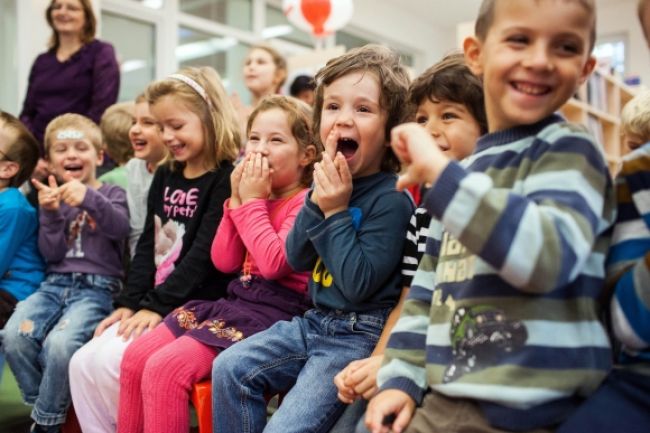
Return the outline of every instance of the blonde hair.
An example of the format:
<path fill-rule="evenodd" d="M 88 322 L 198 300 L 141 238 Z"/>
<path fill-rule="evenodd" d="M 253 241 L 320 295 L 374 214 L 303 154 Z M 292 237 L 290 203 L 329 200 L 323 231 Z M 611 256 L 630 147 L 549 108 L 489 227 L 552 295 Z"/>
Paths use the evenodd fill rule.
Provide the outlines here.
<path fill-rule="evenodd" d="M 475 34 L 478 39 L 482 41 L 486 39 L 489 30 L 493 23 L 495 7 L 498 0 L 483 0 L 479 9 L 479 13 L 475 25 Z M 585 8 L 586 11 L 591 15 L 592 21 L 590 32 L 590 40 L 589 51 L 591 52 L 594 46 L 596 38 L 596 10 L 594 0 L 564 0 L 567 1 L 576 1 Z"/>
<path fill-rule="evenodd" d="M 183 76 L 186 80 L 170 77 L 154 82 L 147 87 L 145 94 L 149 104 L 153 105 L 163 97 L 170 96 L 174 98 L 192 112 L 202 121 L 205 140 L 205 161 L 209 169 L 218 169 L 222 161 L 233 162 L 238 155 L 241 141 L 239 120 L 234 108 L 227 95 L 217 71 L 210 67 L 188 67 L 180 70 L 175 76 Z M 187 83 L 187 79 L 199 86 L 198 90 L 191 85 Z M 171 168 L 179 167 L 179 163 L 170 163 Z M 203 94 L 199 93 L 201 89 Z"/>
<path fill-rule="evenodd" d="M 323 150 L 323 146 L 315 142 L 312 127 L 312 110 L 310 106 L 304 102 L 296 98 L 287 96 L 273 95 L 262 99 L 250 115 L 247 122 L 246 131 L 247 135 L 249 134 L 255 119 L 259 114 L 274 109 L 281 109 L 285 114 L 293 136 L 296 140 L 300 151 L 304 151 L 310 146 L 315 147 L 316 153 L 311 163 L 304 168 L 301 183 L 305 186 L 310 186 L 313 179 L 313 167 L 315 162 L 319 161 Z"/>
<path fill-rule="evenodd" d="M 87 138 L 99 155 L 102 149 L 102 135 L 99 126 L 90 119 L 82 115 L 74 113 L 67 113 L 56 117 L 48 123 L 44 135 L 44 144 L 46 156 L 49 157 L 49 151 L 55 139 L 53 136 L 59 131 L 70 128 L 78 129 L 84 132 Z"/>
<path fill-rule="evenodd" d="M 91 42 L 95 39 L 96 29 L 96 20 L 90 0 L 79 0 L 84 13 L 85 20 L 81 35 L 81 42 L 84 44 Z M 52 49 L 58 49 L 60 43 L 58 34 L 54 28 L 52 17 L 52 11 L 56 0 L 52 0 L 46 10 L 46 19 L 48 24 L 52 30 L 52 34 L 48 43 L 48 47 Z"/>
<path fill-rule="evenodd" d="M 107 108 L 100 120 L 100 127 L 107 153 L 118 165 L 122 165 L 132 158 L 134 152 L 129 137 L 129 133 L 134 121 L 134 103 L 129 102 L 114 104 Z"/>
<path fill-rule="evenodd" d="M 0 129 L 5 129 L 10 131 L 9 142 L 7 147 L 4 151 L 6 160 L 17 163 L 19 167 L 18 171 L 14 177 L 10 179 L 9 186 L 14 187 L 18 187 L 29 179 L 39 159 L 40 151 L 38 142 L 31 133 L 17 118 L 10 114 L 0 110 Z"/>
<path fill-rule="evenodd" d="M 625 105 L 621 113 L 621 128 L 624 134 L 632 134 L 638 137 L 644 142 L 650 141 L 650 90 L 646 90 L 638 94 L 627 103 Z"/>

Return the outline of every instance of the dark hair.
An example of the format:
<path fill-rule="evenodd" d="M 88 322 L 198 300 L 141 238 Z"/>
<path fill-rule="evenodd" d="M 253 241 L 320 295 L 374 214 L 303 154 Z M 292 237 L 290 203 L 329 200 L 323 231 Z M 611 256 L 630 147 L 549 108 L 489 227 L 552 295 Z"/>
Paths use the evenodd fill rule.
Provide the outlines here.
<path fill-rule="evenodd" d="M 448 101 L 464 105 L 479 125 L 481 134 L 485 134 L 488 130 L 485 110 L 483 89 L 481 80 L 473 74 L 465 62 L 464 55 L 458 51 L 445 56 L 442 60 L 430 67 L 414 80 L 409 88 L 408 99 L 410 111 L 410 117 L 414 115 L 418 107 L 427 99 L 434 101 Z"/>
<path fill-rule="evenodd" d="M 7 159 L 18 164 L 19 169 L 15 176 L 9 181 L 9 186 L 18 187 L 29 179 L 37 164 L 40 154 L 40 147 L 38 142 L 27 128 L 14 116 L 4 111 L 0 111 L 0 129 L 6 128 L 12 130 L 11 139 L 5 153 Z"/>
<path fill-rule="evenodd" d="M 84 11 L 85 21 L 81 36 L 81 41 L 83 44 L 87 44 L 95 39 L 96 29 L 96 20 L 90 0 L 79 0 Z M 57 0 L 52 0 L 46 10 L 46 19 L 53 32 L 48 43 L 48 47 L 52 49 L 58 49 L 60 43 L 58 34 L 54 28 L 51 13 L 54 5 Z"/>
<path fill-rule="evenodd" d="M 274 109 L 280 109 L 287 115 L 287 122 L 290 127 L 292 135 L 296 140 L 301 151 L 305 150 L 310 146 L 314 147 L 316 151 L 313 159 L 310 164 L 304 168 L 301 182 L 303 186 L 308 187 L 311 185 L 313 178 L 313 171 L 314 163 L 320 160 L 323 148 L 315 143 L 312 128 L 312 109 L 309 105 L 302 101 L 293 97 L 278 95 L 273 95 L 265 97 L 261 100 L 250 115 L 247 122 L 246 131 L 247 135 L 249 134 L 253 123 L 255 119 L 260 113 Z"/>
<path fill-rule="evenodd" d="M 483 41 L 486 37 L 489 29 L 493 23 L 495 6 L 498 0 L 483 0 L 483 1 L 480 7 L 478 17 L 475 23 L 475 34 L 477 38 Z M 567 1 L 577 1 L 586 9 L 588 13 L 592 15 L 592 24 L 590 34 L 590 42 L 589 51 L 593 50 L 596 38 L 596 14 L 594 0 L 564 0 Z"/>
<path fill-rule="evenodd" d="M 289 90 L 290 95 L 296 97 L 302 92 L 308 90 L 315 90 L 316 86 L 313 78 L 307 75 L 299 75 L 294 78 L 291 84 Z"/>
<path fill-rule="evenodd" d="M 314 129 L 315 140 L 322 146 L 320 139 L 320 127 L 324 98 L 324 88 L 343 76 L 359 71 L 372 73 L 377 77 L 380 88 L 380 105 L 382 109 L 386 110 L 387 116 L 385 128 L 385 141 L 389 142 L 391 129 L 402 122 L 408 113 L 405 109 L 409 78 L 407 70 L 401 65 L 399 55 L 389 48 L 374 44 L 369 44 L 351 50 L 344 54 L 328 61 L 326 65 L 318 72 L 315 78 L 317 83 L 314 108 Z M 400 164 L 390 145 L 386 151 L 381 167 L 381 171 L 396 172 L 400 171 Z"/>

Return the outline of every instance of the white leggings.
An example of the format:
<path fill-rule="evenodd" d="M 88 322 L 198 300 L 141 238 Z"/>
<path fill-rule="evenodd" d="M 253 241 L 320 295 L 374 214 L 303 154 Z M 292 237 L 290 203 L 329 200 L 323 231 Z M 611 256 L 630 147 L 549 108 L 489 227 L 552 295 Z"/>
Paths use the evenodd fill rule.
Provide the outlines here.
<path fill-rule="evenodd" d="M 94 338 L 78 350 L 71 359 L 69 367 L 71 393 L 75 412 L 83 433 L 115 433 L 118 406 L 120 365 L 124 352 L 133 339 L 126 341 L 116 335 L 119 326 L 119 322 L 109 327 L 98 337 Z"/>

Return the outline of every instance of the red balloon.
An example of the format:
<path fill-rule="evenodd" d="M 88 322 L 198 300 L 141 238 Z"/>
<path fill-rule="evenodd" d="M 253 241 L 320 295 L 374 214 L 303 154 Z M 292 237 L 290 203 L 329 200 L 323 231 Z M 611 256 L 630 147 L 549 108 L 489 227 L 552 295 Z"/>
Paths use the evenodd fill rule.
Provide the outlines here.
<path fill-rule="evenodd" d="M 320 35 L 325 32 L 324 25 L 328 18 L 331 12 L 331 4 L 330 0 L 302 0 L 300 4 L 302 13 L 305 18 L 313 27 L 313 33 L 316 35 Z"/>

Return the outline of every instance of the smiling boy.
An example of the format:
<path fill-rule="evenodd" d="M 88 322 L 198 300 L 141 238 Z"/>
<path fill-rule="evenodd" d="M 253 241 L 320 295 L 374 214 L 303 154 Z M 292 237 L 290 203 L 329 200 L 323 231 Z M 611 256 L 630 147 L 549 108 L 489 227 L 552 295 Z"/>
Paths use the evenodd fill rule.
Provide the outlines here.
<path fill-rule="evenodd" d="M 612 184 L 601 150 L 583 128 L 569 124 L 554 114 L 588 76 L 595 64 L 590 54 L 595 38 L 595 6 L 592 0 L 484 0 L 475 28 L 476 35 L 464 42 L 465 57 L 472 71 L 483 78 L 488 130 L 463 166 L 450 160 L 416 124 L 401 125 L 393 130 L 391 143 L 398 157 L 408 166 L 398 182 L 398 188 L 425 181 L 433 184 L 423 203 L 433 218 L 426 250 L 388 347 L 378 378 L 380 393 L 370 402 L 365 422 L 373 432 L 456 432 L 553 431 L 603 379 L 611 364 L 609 340 L 599 320 L 598 298 L 603 286 L 605 253 L 609 240 L 604 234 L 613 221 L 615 204 Z"/>
<path fill-rule="evenodd" d="M 95 176 L 96 167 L 101 160 L 101 134 L 98 127 L 88 118 L 75 114 L 65 114 L 51 121 L 45 131 L 45 147 L 51 173 L 47 185 L 33 179 L 33 183 L 38 190 L 40 213 L 39 249 L 47 264 L 46 278 L 37 291 L 19 304 L 6 326 L 3 344 L 6 358 L 17 380 L 25 402 L 33 406 L 31 417 L 35 422 L 32 432 L 57 432 L 64 421 L 71 400 L 68 382 L 68 363 L 74 352 L 92 337 L 95 327 L 112 309 L 112 297 L 121 287 L 123 245 L 129 231 L 128 210 L 124 191 L 119 187 L 100 183 Z"/>

